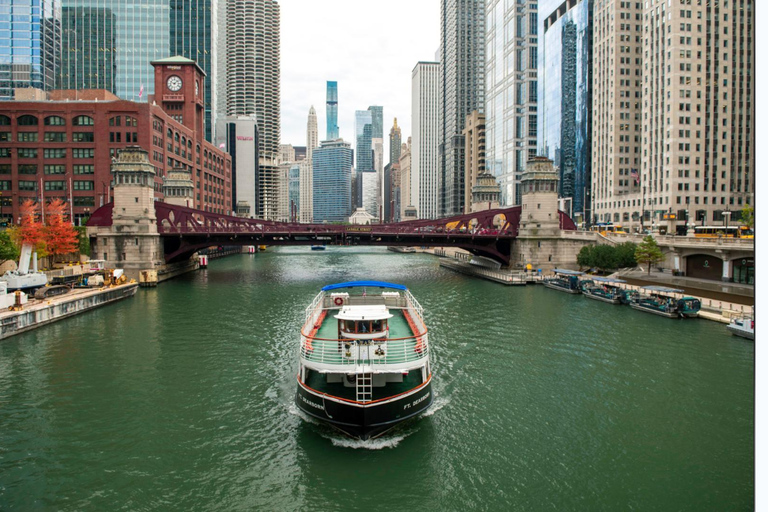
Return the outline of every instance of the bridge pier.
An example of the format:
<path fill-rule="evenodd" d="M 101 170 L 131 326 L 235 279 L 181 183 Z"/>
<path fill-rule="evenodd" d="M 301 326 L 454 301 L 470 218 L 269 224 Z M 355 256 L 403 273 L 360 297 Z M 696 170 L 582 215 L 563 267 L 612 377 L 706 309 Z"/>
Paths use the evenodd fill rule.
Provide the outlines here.
<path fill-rule="evenodd" d="M 128 277 L 136 279 L 141 283 L 148 279 L 157 282 L 177 275 L 182 271 L 196 270 L 196 265 L 191 266 L 186 262 L 171 268 L 166 265 L 164 257 L 164 243 L 158 232 L 154 201 L 155 170 L 149 160 L 147 152 L 138 147 L 130 146 L 121 151 L 117 159 L 113 161 L 111 168 L 114 186 L 114 198 L 110 225 L 88 226 L 88 233 L 91 243 L 92 259 L 104 259 L 108 268 L 122 268 Z"/>

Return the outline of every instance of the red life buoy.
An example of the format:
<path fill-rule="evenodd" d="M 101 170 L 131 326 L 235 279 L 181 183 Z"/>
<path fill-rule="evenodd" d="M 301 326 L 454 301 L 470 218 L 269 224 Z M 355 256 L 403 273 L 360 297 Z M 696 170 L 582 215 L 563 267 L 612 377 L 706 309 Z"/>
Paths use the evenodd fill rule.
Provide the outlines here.
<path fill-rule="evenodd" d="M 342 305 L 344 301 L 343 298 L 339 297 L 336 297 L 334 300 L 334 304 L 338 306 Z"/>

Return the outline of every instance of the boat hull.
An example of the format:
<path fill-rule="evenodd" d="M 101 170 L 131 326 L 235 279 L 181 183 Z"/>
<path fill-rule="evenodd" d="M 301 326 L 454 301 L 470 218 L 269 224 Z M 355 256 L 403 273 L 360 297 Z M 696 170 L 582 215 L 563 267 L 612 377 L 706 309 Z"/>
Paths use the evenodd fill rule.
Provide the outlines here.
<path fill-rule="evenodd" d="M 613 304 L 621 304 L 621 298 L 619 297 L 614 298 L 610 298 L 592 294 L 585 290 L 582 294 L 588 298 L 608 303 Z"/>
<path fill-rule="evenodd" d="M 576 289 L 571 289 L 558 286 L 551 283 L 545 282 L 544 281 L 544 286 L 549 288 L 552 289 L 567 293 L 573 294 L 577 294 L 581 293 L 580 290 Z"/>
<path fill-rule="evenodd" d="M 746 329 L 736 326 L 732 325 L 728 325 L 727 328 L 733 335 L 744 338 L 752 340 L 756 339 L 755 338 L 754 331 Z"/>
<path fill-rule="evenodd" d="M 634 309 L 654 314 L 668 318 L 678 318 L 679 316 L 678 312 L 674 311 L 675 312 L 664 311 L 658 310 L 633 303 L 629 305 Z"/>
<path fill-rule="evenodd" d="M 297 386 L 296 403 L 299 409 L 310 416 L 328 424 L 354 438 L 364 440 L 378 437 L 402 422 L 416 416 L 429 408 L 433 402 L 430 378 L 426 383 L 412 390 L 390 399 L 367 404 L 362 404 L 335 398 L 312 389 L 304 385 L 299 381 Z"/>

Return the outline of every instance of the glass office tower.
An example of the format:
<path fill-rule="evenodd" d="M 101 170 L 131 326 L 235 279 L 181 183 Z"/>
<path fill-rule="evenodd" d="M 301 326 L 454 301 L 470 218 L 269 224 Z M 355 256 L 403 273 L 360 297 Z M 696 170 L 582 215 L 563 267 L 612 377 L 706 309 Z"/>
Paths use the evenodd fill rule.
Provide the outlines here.
<path fill-rule="evenodd" d="M 0 0 L 0 100 L 13 100 L 13 89 L 31 87 L 47 90 L 54 89 L 56 76 L 60 65 L 61 37 L 61 0 Z"/>
<path fill-rule="evenodd" d="M 180 55 L 196 61 L 206 74 L 204 89 L 205 113 L 205 139 L 212 143 L 214 112 L 218 107 L 217 103 L 216 90 L 212 81 L 214 76 L 213 71 L 217 54 L 218 24 L 217 16 L 219 0 L 170 0 L 170 56 Z"/>
<path fill-rule="evenodd" d="M 321 142 L 321 146 L 314 151 L 312 163 L 313 168 L 312 179 L 313 188 L 312 192 L 313 222 L 346 222 L 352 210 L 351 194 L 352 149 L 350 144 L 341 140 L 330 140 Z"/>
<path fill-rule="evenodd" d="M 83 6 L 79 7 L 63 7 L 62 12 L 62 64 L 57 75 L 56 89 L 105 89 L 116 95 L 116 84 L 117 66 L 116 62 L 117 48 L 117 17 L 112 9 Z"/>
<path fill-rule="evenodd" d="M 355 139 L 356 161 L 355 165 L 357 172 L 366 172 L 373 171 L 373 166 L 372 147 L 371 143 L 373 131 L 373 121 L 371 111 L 368 110 L 364 111 L 355 111 Z"/>
<path fill-rule="evenodd" d="M 560 172 L 559 193 L 561 197 L 572 198 L 574 217 L 590 210 L 591 162 L 591 33 L 592 0 L 586 0 L 571 4 L 550 0 L 539 3 L 539 17 L 542 25 L 539 31 L 539 69 L 538 142 L 539 154 L 552 159 Z M 563 5 L 570 6 L 566 10 Z"/>
<path fill-rule="evenodd" d="M 334 140 L 339 138 L 338 115 L 338 87 L 336 81 L 327 81 L 327 92 L 326 111 L 327 129 L 326 140 Z"/>

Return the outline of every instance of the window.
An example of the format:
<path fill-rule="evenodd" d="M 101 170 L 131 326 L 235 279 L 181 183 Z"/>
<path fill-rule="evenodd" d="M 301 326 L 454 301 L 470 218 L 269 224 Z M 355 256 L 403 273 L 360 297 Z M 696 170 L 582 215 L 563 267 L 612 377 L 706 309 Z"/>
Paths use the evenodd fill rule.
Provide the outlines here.
<path fill-rule="evenodd" d="M 49 159 L 62 158 L 66 158 L 66 148 L 44 148 L 44 158 Z"/>
<path fill-rule="evenodd" d="M 18 173 L 21 174 L 30 175 L 34 175 L 38 172 L 37 171 L 38 168 L 36 164 L 20 164 L 18 167 Z"/>
<path fill-rule="evenodd" d="M 94 198 L 91 196 L 85 196 L 79 197 L 75 196 L 77 197 L 73 197 L 73 206 L 86 207 L 90 206 L 94 206 Z"/>
<path fill-rule="evenodd" d="M 115 142 L 119 143 L 122 142 L 121 132 L 110 132 L 110 137 L 109 135 L 110 143 L 115 143 Z"/>
<path fill-rule="evenodd" d="M 34 126 L 38 125 L 38 118 L 34 116 L 30 115 L 22 115 L 17 120 L 17 124 L 20 126 Z"/>
<path fill-rule="evenodd" d="M 10 117 L 4 115 L 0 115 L 0 126 L 10 126 L 11 122 Z"/>
<path fill-rule="evenodd" d="M 126 115 L 125 120 L 125 126 L 137 127 L 137 119 Z"/>
<path fill-rule="evenodd" d="M 114 117 L 110 118 L 109 122 L 109 126 L 121 126 L 121 119 L 123 119 L 119 116 Z"/>
<path fill-rule="evenodd" d="M 44 191 L 64 191 L 66 182 L 64 181 L 45 181 L 44 184 Z"/>
<path fill-rule="evenodd" d="M 94 142 L 94 132 L 75 132 L 72 136 L 73 142 Z"/>
<path fill-rule="evenodd" d="M 36 191 L 37 189 L 37 181 L 19 181 L 18 184 L 18 190 L 21 191 Z"/>
<path fill-rule="evenodd" d="M 37 148 L 19 148 L 18 150 L 18 154 L 19 158 L 37 158 Z"/>
<path fill-rule="evenodd" d="M 44 137 L 44 142 L 66 142 L 66 132 L 45 132 Z"/>
<path fill-rule="evenodd" d="M 10 158 L 11 156 L 11 149 L 9 148 L 0 148 L 0 158 Z"/>
<path fill-rule="evenodd" d="M 89 174 L 94 174 L 94 165 L 90 164 L 81 164 L 79 165 L 74 165 L 73 170 L 74 174 L 78 175 Z"/>
<path fill-rule="evenodd" d="M 77 191 L 90 190 L 94 190 L 94 182 L 92 181 L 74 181 L 73 184 L 73 189 Z"/>
<path fill-rule="evenodd" d="M 86 158 L 93 158 L 94 154 L 94 148 L 73 148 L 72 153 L 73 151 L 73 158 L 83 159 Z"/>
<path fill-rule="evenodd" d="M 12 140 L 11 133 L 12 132 L 0 132 L 0 142 L 9 142 Z"/>
<path fill-rule="evenodd" d="M 94 125 L 94 121 L 92 117 L 84 115 L 80 116 L 78 116 L 73 119 L 73 123 L 71 123 L 75 126 L 92 126 Z"/>
<path fill-rule="evenodd" d="M 66 170 L 65 165 L 55 164 L 57 165 L 44 165 L 44 174 L 48 175 L 55 174 L 65 174 Z"/>
<path fill-rule="evenodd" d="M 44 119 L 44 125 L 49 126 L 65 126 L 66 122 L 64 118 L 57 116 L 49 116 Z"/>
<path fill-rule="evenodd" d="M 36 132 L 18 132 L 17 137 L 18 135 L 18 142 L 37 142 L 38 140 L 38 133 Z"/>
<path fill-rule="evenodd" d="M 7 180 L 2 180 L 4 181 L 0 181 L 0 190 L 11 190 L 11 181 Z"/>

